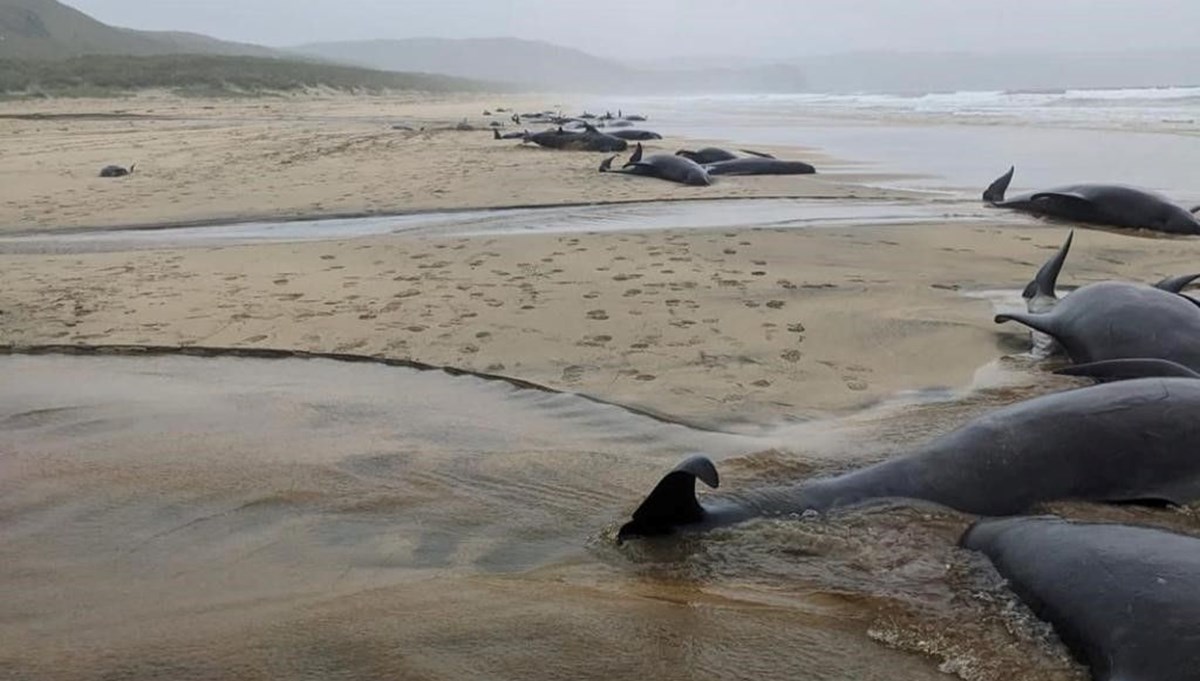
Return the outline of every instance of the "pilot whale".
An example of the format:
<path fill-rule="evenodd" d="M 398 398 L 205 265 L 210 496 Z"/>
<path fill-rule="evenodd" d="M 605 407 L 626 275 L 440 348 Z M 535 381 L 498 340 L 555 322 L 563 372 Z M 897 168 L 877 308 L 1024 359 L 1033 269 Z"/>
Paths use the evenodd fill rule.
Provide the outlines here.
<path fill-rule="evenodd" d="M 800 514 L 891 498 L 923 500 L 973 514 L 995 516 L 1019 514 L 1038 503 L 1059 500 L 1138 503 L 1181 504 L 1200 498 L 1200 420 L 1181 415 L 1200 413 L 1200 381 L 1190 378 L 1143 378 L 1119 382 L 1105 383 L 1037 397 L 987 413 L 907 454 L 838 476 L 803 481 L 793 485 L 755 489 L 736 495 L 709 495 L 702 504 L 695 495 L 696 478 L 716 489 L 720 481 L 714 464 L 704 456 L 692 456 L 666 475 L 620 529 L 618 539 L 669 534 L 682 530 L 704 530 L 761 516 Z"/>
<path fill-rule="evenodd" d="M 992 205 L 1038 215 L 1100 225 L 1137 229 L 1144 229 L 1177 234 L 1200 235 L 1200 220 L 1194 214 L 1200 206 L 1190 211 L 1179 206 L 1159 194 L 1142 189 L 1116 184 L 1076 184 L 1030 193 L 1007 199 L 1005 195 L 1016 168 L 1010 168 L 1006 173 L 992 183 L 983 194 L 983 199 Z"/>
<path fill-rule="evenodd" d="M 1200 673 L 1200 539 L 1158 529 L 1127 525 L 1071 522 L 1054 517 L 1017 517 L 979 520 L 961 536 L 960 546 L 984 553 L 1013 590 L 1038 617 L 1050 623 L 1076 659 L 1089 666 L 1095 681 L 1195 681 Z"/>

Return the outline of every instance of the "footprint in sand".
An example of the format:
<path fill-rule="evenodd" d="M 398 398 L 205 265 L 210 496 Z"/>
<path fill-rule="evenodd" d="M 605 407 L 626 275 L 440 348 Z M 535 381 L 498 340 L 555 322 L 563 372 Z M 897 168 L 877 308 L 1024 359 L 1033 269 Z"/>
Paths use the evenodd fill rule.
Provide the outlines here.
<path fill-rule="evenodd" d="M 584 367 L 577 365 L 571 365 L 563 369 L 561 377 L 564 382 L 569 383 L 574 383 L 581 380 L 585 372 Z"/>
<path fill-rule="evenodd" d="M 586 315 L 589 319 L 596 320 L 605 320 L 610 319 L 606 311 L 602 309 L 598 309 L 596 310 L 587 311 Z"/>
<path fill-rule="evenodd" d="M 799 362 L 804 355 L 798 350 L 793 349 L 785 351 L 780 355 L 782 359 L 788 362 L 794 363 Z"/>
<path fill-rule="evenodd" d="M 779 309 L 784 308 L 785 302 L 780 300 L 771 300 L 765 304 L 767 308 L 774 309 Z"/>
<path fill-rule="evenodd" d="M 241 343 L 245 343 L 249 344 L 253 343 L 257 343 L 267 339 L 269 337 L 266 335 L 255 335 L 250 337 L 249 337 L 242 340 Z"/>
<path fill-rule="evenodd" d="M 869 384 L 861 379 L 853 376 L 843 376 L 842 379 L 847 387 L 849 389 L 853 391 L 862 391 L 868 389 Z"/>
<path fill-rule="evenodd" d="M 772 383 L 768 380 L 764 379 L 760 379 L 752 382 L 751 384 L 757 387 L 769 387 Z"/>
<path fill-rule="evenodd" d="M 640 381 L 652 381 L 656 380 L 656 376 L 652 374 L 639 374 L 635 376 L 634 375 L 634 379 Z"/>

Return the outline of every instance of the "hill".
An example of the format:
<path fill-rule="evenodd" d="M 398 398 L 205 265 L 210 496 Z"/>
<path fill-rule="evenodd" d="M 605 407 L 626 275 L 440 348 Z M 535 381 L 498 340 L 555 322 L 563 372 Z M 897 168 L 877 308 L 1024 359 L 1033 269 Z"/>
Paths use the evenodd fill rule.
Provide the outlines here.
<path fill-rule="evenodd" d="M 428 74 L 393 73 L 346 66 L 258 57 L 214 55 L 163 55 L 149 56 L 98 55 L 60 60 L 22 60 L 0 59 L 0 93 L 14 95 L 112 95 L 143 89 L 169 89 L 185 94 L 221 95 L 284 92 L 320 88 L 357 92 L 380 92 L 394 90 L 417 90 L 433 92 L 498 91 L 495 84 Z"/>
<path fill-rule="evenodd" d="M 637 68 L 550 43 L 509 38 L 464 39 L 417 38 L 411 39 L 308 44 L 291 49 L 298 54 L 374 68 L 441 73 L 454 76 L 509 83 L 522 88 L 550 90 L 561 92 L 630 92 L 653 93 L 707 92 L 794 92 L 803 90 L 804 80 L 799 67 L 777 64 L 762 66 L 719 68 L 682 68 L 660 69 Z"/>
<path fill-rule="evenodd" d="M 141 31 L 110 26 L 55 0 L 0 0 L 0 58 L 32 60 L 43 59 L 63 59 L 91 54 L 156 55 L 184 53 L 261 56 L 279 56 L 278 52 L 266 47 L 223 41 L 201 35 L 181 32 Z"/>

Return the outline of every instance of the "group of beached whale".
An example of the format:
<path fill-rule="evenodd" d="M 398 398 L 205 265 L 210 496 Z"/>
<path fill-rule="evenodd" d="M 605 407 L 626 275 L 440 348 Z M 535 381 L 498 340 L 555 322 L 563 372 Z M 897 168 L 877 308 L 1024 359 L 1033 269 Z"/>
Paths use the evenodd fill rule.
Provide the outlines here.
<path fill-rule="evenodd" d="M 1073 363 L 1056 373 L 1092 378 L 1099 384 L 1041 396 L 987 413 L 907 454 L 840 475 L 698 501 L 694 480 L 718 487 L 716 466 L 705 456 L 690 457 L 666 475 L 619 530 L 619 541 L 706 530 L 763 516 L 804 517 L 885 500 L 928 502 L 980 517 L 960 536 L 961 547 L 984 553 L 1034 614 L 1051 623 L 1065 644 L 1097 680 L 1178 681 L 1200 679 L 1200 538 L 1148 527 L 1085 522 L 1030 514 L 1041 504 L 1058 501 L 1181 506 L 1200 501 L 1200 301 L 1182 292 L 1200 273 L 1171 277 L 1154 284 L 1108 281 L 1084 285 L 1059 298 L 1055 285 L 1071 246 L 1073 232 L 1023 291 L 1027 312 L 995 315 L 996 323 L 1016 321 L 1033 330 L 1036 355 L 1063 354 Z M 1156 194 L 1114 190 L 1106 185 L 1078 185 L 1019 198 L 1021 210 L 1033 203 L 1037 214 L 1056 214 L 1110 225 L 1140 202 L 1159 222 L 1139 221 L 1138 226 L 1187 226 L 1178 210 L 1165 210 Z M 990 188 L 986 199 L 1001 204 L 1010 172 Z"/>
<path fill-rule="evenodd" d="M 515 139 L 553 149 L 581 151 L 618 152 L 627 150 L 629 140 L 638 143 L 627 161 L 619 168 L 613 169 L 614 155 L 604 159 L 599 168 L 600 172 L 616 173 L 655 178 L 692 186 L 712 185 L 713 177 L 723 175 L 789 175 L 814 174 L 817 170 L 806 162 L 781 160 L 767 153 L 742 150 L 743 157 L 721 148 L 709 147 L 696 151 L 681 150 L 673 154 L 645 155 L 640 141 L 663 139 L 657 132 L 635 128 L 633 123 L 647 120 L 643 115 L 606 114 L 599 116 L 586 112 L 578 117 L 565 117 L 549 112 L 512 115 L 512 119 L 519 124 L 523 121 L 549 123 L 555 126 L 532 134 L 527 129 L 502 134 L 496 125 L 492 128 L 494 140 Z"/>

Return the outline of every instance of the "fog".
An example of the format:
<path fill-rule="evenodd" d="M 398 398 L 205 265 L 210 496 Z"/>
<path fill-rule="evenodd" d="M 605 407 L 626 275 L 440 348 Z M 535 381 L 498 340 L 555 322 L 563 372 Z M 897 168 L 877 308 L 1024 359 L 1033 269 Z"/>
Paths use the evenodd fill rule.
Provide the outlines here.
<path fill-rule="evenodd" d="M 508 36 L 550 42 L 632 62 L 697 55 L 773 59 L 858 51 L 1101 52 L 1190 48 L 1199 45 L 1200 3 L 1195 0 L 859 0 L 753 0 L 608 0 L 603 2 L 519 0 L 203 0 L 67 0 L 69 4 L 107 23 L 139 29 L 195 31 L 224 39 L 278 46 L 315 42 L 428 36 L 454 38 Z"/>

